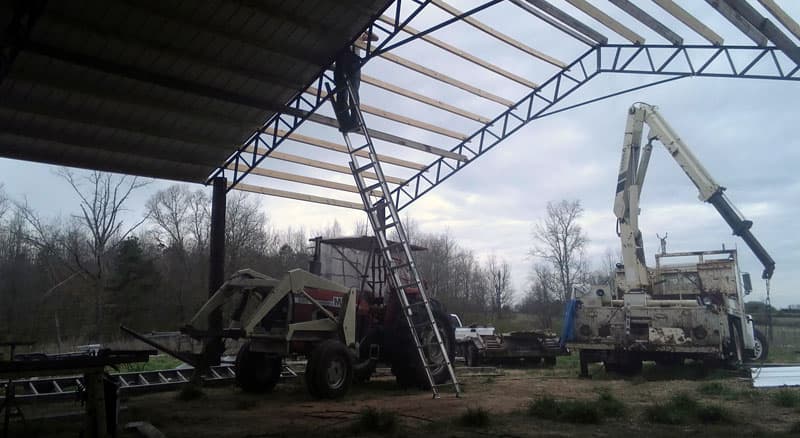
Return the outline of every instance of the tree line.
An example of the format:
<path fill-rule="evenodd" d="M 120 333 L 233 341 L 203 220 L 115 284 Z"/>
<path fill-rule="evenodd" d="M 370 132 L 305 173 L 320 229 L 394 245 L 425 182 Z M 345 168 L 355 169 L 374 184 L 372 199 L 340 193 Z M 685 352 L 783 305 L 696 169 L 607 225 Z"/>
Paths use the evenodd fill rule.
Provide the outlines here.
<path fill-rule="evenodd" d="M 173 331 L 185 323 L 207 298 L 208 256 L 211 200 L 205 189 L 176 184 L 153 193 L 147 201 L 143 215 L 135 216 L 128 211 L 131 194 L 146 187 L 148 182 L 139 178 L 98 172 L 79 172 L 63 169 L 58 174 L 73 189 L 79 200 L 75 214 L 50 219 L 21 200 L 6 195 L 0 185 L 0 333 L 12 338 L 31 338 L 46 344 L 63 339 L 75 342 L 97 342 L 118 337 L 120 323 L 144 331 Z M 418 266 L 431 294 L 455 312 L 499 318 L 513 311 L 537 314 L 543 326 L 551 328 L 574 284 L 587 281 L 590 275 L 583 251 L 588 240 L 578 224 L 582 211 L 578 201 L 549 204 L 546 216 L 534 226 L 533 266 L 527 288 L 515 292 L 511 283 L 510 263 L 493 255 L 483 260 L 472 251 L 463 247 L 448 233 L 419 233 L 412 219 L 406 219 L 410 239 L 427 250 L 416 254 Z M 311 236 L 368 235 L 365 221 L 353 225 L 353 232 L 344 232 L 337 222 L 319 230 L 275 227 L 261 209 L 258 197 L 235 191 L 227 194 L 225 276 L 245 267 L 279 278 L 292 268 L 308 269 Z"/>
<path fill-rule="evenodd" d="M 207 298 L 208 254 L 211 200 L 205 189 L 176 184 L 151 194 L 140 217 L 129 211 L 131 194 L 148 186 L 148 181 L 136 177 L 61 169 L 57 173 L 74 191 L 78 199 L 75 213 L 65 217 L 51 217 L 34 209 L 25 200 L 12 198 L 0 187 L 0 336 L 17 339 L 33 339 L 46 345 L 63 339 L 72 342 L 97 342 L 118 337 L 120 323 L 142 331 L 172 331 L 185 323 Z M 365 222 L 354 224 L 352 233 L 343 231 L 337 222 L 318 230 L 274 227 L 261 209 L 258 196 L 232 191 L 227 196 L 225 268 L 226 276 L 245 266 L 278 278 L 293 268 L 308 269 L 310 238 L 315 236 L 334 237 L 345 234 L 367 235 Z M 511 303 L 510 269 L 508 263 L 493 257 L 483 263 L 469 250 L 462 248 L 447 234 L 414 233 L 415 243 L 429 249 L 420 254 L 419 264 L 433 294 L 454 310 L 498 314 Z"/>

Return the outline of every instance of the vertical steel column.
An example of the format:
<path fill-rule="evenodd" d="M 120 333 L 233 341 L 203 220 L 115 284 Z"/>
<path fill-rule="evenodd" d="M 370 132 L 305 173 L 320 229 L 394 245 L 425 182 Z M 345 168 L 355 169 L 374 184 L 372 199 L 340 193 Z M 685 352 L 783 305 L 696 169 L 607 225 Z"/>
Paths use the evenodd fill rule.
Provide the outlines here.
<path fill-rule="evenodd" d="M 223 177 L 215 177 L 213 181 L 212 204 L 209 240 L 209 272 L 208 283 L 209 297 L 213 295 L 224 282 L 225 270 L 225 231 L 226 199 L 227 179 Z M 223 348 L 222 339 L 218 337 L 209 340 L 206 345 L 206 357 L 210 364 L 218 364 Z M 210 332 L 222 332 L 222 316 L 221 309 L 216 309 L 209 315 L 208 326 Z"/>

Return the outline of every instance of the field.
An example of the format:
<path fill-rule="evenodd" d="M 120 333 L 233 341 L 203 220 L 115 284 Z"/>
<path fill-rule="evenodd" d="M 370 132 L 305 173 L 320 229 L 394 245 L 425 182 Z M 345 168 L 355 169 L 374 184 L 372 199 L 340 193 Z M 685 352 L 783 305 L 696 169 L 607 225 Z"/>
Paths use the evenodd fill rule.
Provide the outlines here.
<path fill-rule="evenodd" d="M 560 358 L 556 368 L 506 368 L 493 375 L 463 378 L 464 394 L 460 399 L 444 393 L 440 400 L 432 400 L 429 392 L 398 389 L 389 375 L 357 387 L 342 401 L 315 401 L 306 392 L 301 378 L 283 382 L 271 395 L 249 395 L 234 387 L 206 388 L 201 393 L 182 401 L 176 392 L 135 396 L 123 402 L 122 422 L 143 420 L 151 423 L 168 437 L 307 437 L 311 433 L 335 437 L 354 436 L 505 436 L 639 436 L 645 434 L 652 437 L 698 434 L 706 436 L 795 436 L 800 430 L 800 389 L 754 390 L 740 372 L 706 371 L 697 364 L 674 370 L 647 364 L 642 375 L 628 378 L 605 374 L 599 366 L 591 367 L 592 379 L 577 379 L 578 365 L 575 356 Z M 46 437 L 76 436 L 81 420 L 74 418 L 33 421 L 25 435 Z M 140 436 L 125 431 L 123 437 Z"/>
<path fill-rule="evenodd" d="M 709 370 L 690 362 L 682 368 L 663 368 L 647 362 L 641 375 L 626 377 L 605 373 L 600 365 L 590 367 L 591 379 L 579 379 L 577 355 L 559 358 L 556 367 L 502 367 L 496 373 L 462 378 L 464 393 L 460 399 L 445 393 L 440 400 L 432 400 L 429 392 L 399 389 L 387 371 L 367 384 L 356 386 L 342 401 L 315 401 L 306 392 L 302 378 L 285 381 L 270 395 L 247 395 L 234 386 L 203 389 L 199 394 L 160 393 L 130 397 L 122 402 L 121 422 L 149 421 L 168 437 L 306 437 L 311 433 L 334 437 L 355 436 L 443 436 L 452 437 L 485 436 L 519 437 L 526 436 L 632 436 L 665 437 L 685 434 L 711 436 L 800 436 L 800 388 L 756 390 L 752 388 L 746 372 Z M 775 318 L 769 363 L 800 363 L 800 318 Z M 58 437 L 77 437 L 81 427 L 80 416 L 66 418 L 29 420 L 27 430 L 13 425 L 19 436 Z M 59 411 L 80 412 L 81 406 L 77 402 L 58 405 L 24 406 L 28 418 L 47 417 Z M 492 322 L 504 332 L 532 326 L 530 319 L 516 316 Z M 159 355 L 145 365 L 136 365 L 123 371 L 161 369 L 176 366 L 176 360 Z M 122 437 L 141 436 L 131 431 L 123 431 Z M 459 375 L 467 371 L 459 367 Z"/>

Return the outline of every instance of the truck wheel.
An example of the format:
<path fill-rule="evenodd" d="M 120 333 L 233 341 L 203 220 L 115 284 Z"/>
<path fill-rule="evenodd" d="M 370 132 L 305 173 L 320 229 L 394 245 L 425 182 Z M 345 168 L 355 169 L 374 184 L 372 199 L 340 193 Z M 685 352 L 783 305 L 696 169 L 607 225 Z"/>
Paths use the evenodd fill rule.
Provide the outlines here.
<path fill-rule="evenodd" d="M 353 371 L 352 360 L 346 346 L 337 340 L 325 340 L 315 347 L 307 364 L 306 377 L 307 386 L 312 396 L 319 398 L 339 398 L 345 395 L 350 388 L 353 378 Z"/>
<path fill-rule="evenodd" d="M 768 356 L 769 346 L 766 338 L 763 333 L 758 330 L 759 329 L 754 329 L 754 337 L 753 360 L 756 361 L 762 361 L 766 360 Z"/>
<path fill-rule="evenodd" d="M 466 346 L 465 362 L 467 367 L 476 367 L 480 365 L 480 358 L 479 353 L 477 348 L 474 344 L 470 344 Z"/>
<path fill-rule="evenodd" d="M 265 353 L 251 351 L 249 342 L 242 345 L 237 355 L 235 365 L 236 379 L 237 383 L 245 392 L 258 393 L 264 393 L 272 391 L 280 378 L 282 363 L 281 358 L 277 356 L 272 356 Z"/>

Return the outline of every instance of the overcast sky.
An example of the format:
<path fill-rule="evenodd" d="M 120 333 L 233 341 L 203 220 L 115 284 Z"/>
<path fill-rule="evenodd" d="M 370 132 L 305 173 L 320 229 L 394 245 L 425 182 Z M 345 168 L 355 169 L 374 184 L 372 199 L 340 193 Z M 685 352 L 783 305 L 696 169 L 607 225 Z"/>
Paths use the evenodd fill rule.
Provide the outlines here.
<path fill-rule="evenodd" d="M 800 239 L 796 230 L 800 196 L 800 141 L 797 131 L 800 84 L 796 82 L 759 80 L 690 78 L 614 98 L 535 121 L 403 211 L 412 217 L 423 232 L 449 232 L 459 243 L 484 258 L 493 253 L 511 263 L 515 290 L 523 292 L 533 260 L 529 256 L 532 225 L 543 216 L 548 200 L 579 199 L 586 210 L 581 222 L 590 242 L 587 253 L 598 265 L 605 250 L 618 248 L 612 207 L 627 109 L 633 102 L 642 101 L 657 105 L 667 120 L 687 143 L 744 215 L 755 223 L 752 230 L 778 263 L 772 283 L 772 302 L 779 306 L 800 303 L 797 287 L 800 283 Z M 641 225 L 649 262 L 658 250 L 657 234 L 669 233 L 668 250 L 683 251 L 739 247 L 741 270 L 752 272 L 754 280 L 760 277 L 761 267 L 740 239 L 736 238 L 711 205 L 698 202 L 696 189 L 660 145 L 655 148 L 643 191 Z M 75 213 L 78 200 L 55 174 L 53 166 L 0 159 L 0 173 L 7 193 L 17 198 L 26 197 L 35 208 L 51 216 Z M 336 218 L 347 229 L 364 215 L 358 211 L 263 196 L 261 204 L 275 226 L 320 229 Z M 453 28 L 439 34 L 465 50 L 516 66 L 515 72 L 542 83 L 549 68 L 530 61 L 530 67 L 514 60 L 498 42 L 479 38 L 473 28 Z M 531 25 L 531 18 L 504 4 L 478 17 L 521 38 L 536 32 L 541 24 Z M 609 75 L 596 78 L 581 92 L 586 98 L 640 83 L 641 78 Z M 733 36 L 725 42 L 748 43 L 707 5 L 704 9 L 692 2 L 698 16 L 720 33 Z M 524 95 L 509 81 L 474 76 L 482 88 L 514 100 Z M 390 69 L 375 60 L 364 71 L 410 88 L 415 85 L 414 77 Z M 535 39 L 571 61 L 583 48 L 554 37 Z M 460 105 L 487 116 L 498 114 L 499 106 L 452 98 Z M 136 213 L 152 192 L 172 183 L 159 180 L 135 196 L 130 208 Z M 434 67 L 458 77 L 458 69 L 438 59 L 425 58 Z M 364 88 L 363 101 L 378 107 L 382 101 L 379 92 Z M 450 128 L 470 132 L 478 126 L 442 121 Z M 764 299 L 764 283 L 754 281 L 755 292 L 749 299 Z M 783 2 L 794 17 L 800 17 L 800 2 Z M 386 108 L 402 114 L 403 103 Z M 412 160 L 420 155 L 395 152 Z M 348 182 L 346 175 L 330 178 Z M 425 117 L 415 109 L 410 115 Z M 324 134 L 335 140 L 335 131 Z M 696 35 L 686 40 L 700 42 Z M 475 2 L 461 4 L 463 10 Z M 612 33 L 595 23 L 596 28 Z"/>

